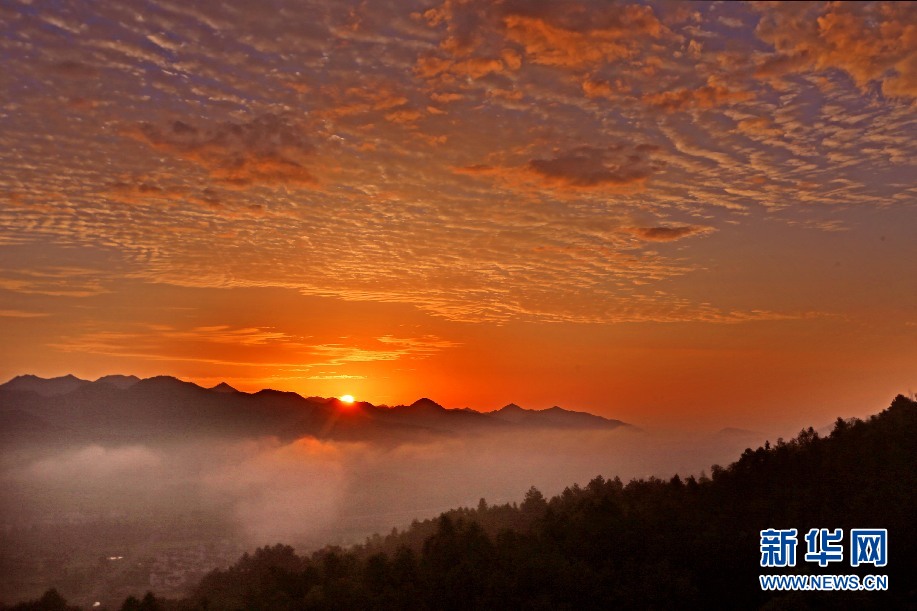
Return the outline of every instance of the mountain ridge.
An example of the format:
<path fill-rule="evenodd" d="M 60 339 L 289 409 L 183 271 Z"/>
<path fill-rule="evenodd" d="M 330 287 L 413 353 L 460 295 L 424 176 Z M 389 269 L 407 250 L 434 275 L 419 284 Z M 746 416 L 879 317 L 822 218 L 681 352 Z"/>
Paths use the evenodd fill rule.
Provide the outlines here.
<path fill-rule="evenodd" d="M 61 443 L 69 439 L 85 439 L 104 442 L 134 442 L 149 439 L 166 439 L 198 434 L 213 437 L 275 436 L 286 440 L 303 436 L 360 440 L 397 439 L 419 435 L 451 435 L 536 428 L 587 429 L 610 429 L 632 426 L 620 421 L 555 406 L 545 410 L 528 410 L 513 403 L 495 412 L 484 412 L 466 408 L 447 408 L 425 396 L 408 405 L 379 406 L 366 402 L 345 403 L 336 398 L 304 397 L 296 392 L 265 389 L 252 393 L 241 392 L 224 382 L 208 388 L 167 375 L 144 378 L 120 375 L 104 376 L 93 382 L 70 375 L 46 379 L 29 374 L 15 377 L 0 386 L 0 411 L 13 430 L 29 431 L 28 439 L 35 441 L 37 431 L 44 431 L 48 440 Z M 3 436 L 3 443 L 16 443 L 17 437 L 14 433 Z M 507 409 L 522 416 L 514 420 L 506 418 Z"/>

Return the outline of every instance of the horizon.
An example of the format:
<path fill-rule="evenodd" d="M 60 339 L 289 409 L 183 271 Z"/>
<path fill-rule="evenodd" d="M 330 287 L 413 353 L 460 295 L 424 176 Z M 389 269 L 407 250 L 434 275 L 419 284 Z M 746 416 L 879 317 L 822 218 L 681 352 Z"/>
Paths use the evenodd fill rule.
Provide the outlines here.
<path fill-rule="evenodd" d="M 207 382 L 165 373 L 141 376 L 135 374 L 107 373 L 94 377 L 84 377 L 71 373 L 47 376 L 29 372 L 16 374 L 1 382 L 0 386 L 22 377 L 35 377 L 41 380 L 71 377 L 81 381 L 96 382 L 107 377 L 133 377 L 140 381 L 156 378 L 169 378 L 192 384 L 206 390 L 212 390 L 222 385 L 227 385 L 235 391 L 250 395 L 263 391 L 291 392 L 305 399 L 313 398 L 341 400 L 344 395 L 323 395 L 295 390 L 270 387 L 240 387 L 223 378 L 206 378 Z M 778 424 L 765 431 L 751 429 L 733 424 L 728 421 L 707 423 L 708 427 L 688 426 L 653 426 L 653 430 L 680 430 L 691 432 L 735 430 L 765 435 L 789 435 L 811 426 L 821 429 L 831 424 L 838 417 L 863 419 L 881 411 L 890 399 L 880 401 L 874 406 L 859 406 L 854 413 L 831 413 L 830 409 L 822 410 L 829 416 L 821 422 L 805 421 L 801 418 L 789 424 Z M 646 424 L 622 420 L 611 413 L 597 413 L 575 405 L 562 405 L 559 401 L 542 403 L 535 407 L 512 400 L 495 406 L 451 405 L 429 396 L 424 395 L 395 403 L 376 402 L 370 397 L 352 396 L 354 403 L 366 403 L 375 407 L 405 407 L 426 399 L 448 410 L 458 410 L 469 409 L 485 415 L 513 405 L 529 411 L 543 411 L 554 408 L 600 416 L 606 419 L 619 421 L 630 426 L 646 429 Z M 893 398 L 899 395 L 909 398 L 917 397 L 916 393 L 909 388 L 905 391 L 897 391 L 889 396 Z M 768 421 L 772 426 L 776 423 Z"/>
<path fill-rule="evenodd" d="M 486 415 L 494 414 L 510 407 L 515 407 L 528 412 L 543 412 L 556 409 L 566 412 L 592 415 L 639 431 L 670 434 L 676 431 L 687 433 L 738 433 L 750 435 L 760 438 L 761 442 L 784 437 L 791 438 L 798 432 L 811 427 L 817 431 L 824 432 L 834 425 L 837 418 L 848 419 L 852 418 L 865 419 L 882 411 L 886 407 L 867 408 L 854 415 L 835 414 L 831 419 L 820 422 L 812 422 L 802 425 L 797 429 L 772 427 L 767 430 L 755 430 L 731 425 L 727 423 L 712 428 L 694 427 L 672 427 L 658 426 L 649 428 L 640 423 L 621 420 L 612 416 L 596 414 L 573 406 L 563 406 L 556 403 L 548 407 L 527 407 L 512 401 L 499 407 L 453 406 L 445 405 L 433 398 L 426 396 L 419 397 L 413 400 L 395 404 L 375 403 L 367 398 L 347 396 L 333 396 L 309 395 L 294 391 L 285 391 L 268 387 L 252 390 L 241 390 L 223 380 L 211 386 L 204 386 L 192 380 L 185 380 L 169 374 L 159 374 L 144 378 L 133 374 L 107 374 L 94 379 L 82 378 L 71 373 L 49 378 L 30 373 L 16 375 L 0 384 L 0 388 L 20 378 L 35 378 L 43 382 L 69 378 L 82 382 L 95 383 L 110 377 L 134 378 L 139 382 L 159 378 L 166 378 L 189 384 L 204 390 L 215 391 L 221 387 L 227 387 L 238 393 L 250 396 L 266 391 L 291 393 L 305 400 L 319 399 L 326 402 L 337 401 L 345 406 L 365 404 L 371 407 L 393 409 L 413 406 L 422 402 L 430 402 L 439 407 L 449 411 L 460 411 L 467 410 Z M 908 393 L 896 393 L 896 396 L 903 396 L 908 399 L 917 400 L 917 395 L 909 390 Z"/>
<path fill-rule="evenodd" d="M 914 11 L 897 3 L 775 4 L 562 1 L 558 3 L 411 1 L 390 6 L 342 2 L 278 3 L 259 11 L 244 2 L 203 2 L 189 8 L 164 0 L 107 5 L 34 1 L 6 5 L 2 25 L 4 100 L 0 105 L 0 378 L 31 370 L 46 378 L 71 373 L 91 379 L 125 369 L 145 378 L 165 372 L 207 387 L 223 381 L 245 392 L 267 387 L 307 395 L 360 397 L 385 405 L 430 395 L 446 406 L 564 405 L 648 427 L 794 429 L 840 416 L 857 416 L 917 387 L 917 266 L 914 111 Z"/>
<path fill-rule="evenodd" d="M 472 410 L 479 413 L 488 414 L 509 407 L 513 406 L 529 411 L 543 411 L 558 408 L 568 411 L 576 412 L 580 411 L 562 407 L 562 406 L 555 404 L 547 408 L 527 408 L 512 401 L 502 406 L 487 411 L 483 409 L 470 406 L 459 406 L 448 407 L 427 396 L 420 397 L 408 403 L 400 403 L 392 405 L 381 403 L 374 403 L 370 400 L 347 395 L 335 396 L 305 395 L 295 391 L 287 391 L 266 387 L 251 391 L 241 390 L 223 380 L 212 386 L 204 386 L 191 380 L 184 380 L 178 377 L 166 374 L 161 374 L 144 378 L 131 374 L 106 374 L 93 380 L 80 377 L 70 373 L 49 378 L 29 373 L 17 375 L 4 382 L 0 382 L 0 387 L 20 378 L 36 378 L 42 381 L 71 378 L 83 382 L 95 383 L 110 377 L 119 377 L 136 378 L 138 382 L 158 378 L 166 378 L 194 385 L 205 390 L 215 390 L 222 386 L 227 386 L 236 392 L 251 395 L 264 391 L 290 392 L 304 399 L 320 398 L 327 401 L 336 400 L 349 404 L 368 404 L 374 407 L 385 407 L 389 408 L 406 407 L 425 401 L 431 402 L 438 406 L 448 410 Z"/>

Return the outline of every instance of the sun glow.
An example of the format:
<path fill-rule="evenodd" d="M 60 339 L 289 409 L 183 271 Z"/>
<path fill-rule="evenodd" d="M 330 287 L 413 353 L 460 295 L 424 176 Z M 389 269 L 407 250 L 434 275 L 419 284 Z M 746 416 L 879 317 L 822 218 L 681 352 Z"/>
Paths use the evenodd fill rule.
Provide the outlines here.
<path fill-rule="evenodd" d="M 353 396 L 348 394 L 338 397 L 341 402 L 350 404 L 354 402 L 355 400 Z"/>

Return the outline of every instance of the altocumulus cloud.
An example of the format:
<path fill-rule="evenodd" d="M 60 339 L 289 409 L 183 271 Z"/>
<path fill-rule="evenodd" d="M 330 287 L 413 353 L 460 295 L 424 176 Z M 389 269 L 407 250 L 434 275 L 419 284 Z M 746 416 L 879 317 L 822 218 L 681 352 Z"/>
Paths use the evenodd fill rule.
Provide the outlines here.
<path fill-rule="evenodd" d="M 227 122 L 211 127 L 197 127 L 179 120 L 166 127 L 143 123 L 135 130 L 128 133 L 157 149 L 189 160 L 209 171 L 214 179 L 232 186 L 241 187 L 264 183 L 279 183 L 300 186 L 313 186 L 318 180 L 306 167 L 314 152 L 314 147 L 296 127 L 283 117 L 267 114 L 244 123 Z"/>
<path fill-rule="evenodd" d="M 695 225 L 683 225 L 679 226 L 639 227 L 629 228 L 630 232 L 644 240 L 665 242 L 678 240 L 687 237 L 697 235 L 702 235 L 711 233 L 716 230 L 711 227 Z"/>

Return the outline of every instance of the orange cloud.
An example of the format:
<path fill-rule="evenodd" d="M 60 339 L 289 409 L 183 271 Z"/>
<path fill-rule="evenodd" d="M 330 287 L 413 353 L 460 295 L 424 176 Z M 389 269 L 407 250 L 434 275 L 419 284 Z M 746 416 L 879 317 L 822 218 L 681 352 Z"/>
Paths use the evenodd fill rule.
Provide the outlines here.
<path fill-rule="evenodd" d="M 336 344 L 324 344 L 311 347 L 311 352 L 319 358 L 329 360 L 315 364 L 323 366 L 337 366 L 349 363 L 358 363 L 382 361 L 391 361 L 406 358 L 425 358 L 432 354 L 441 350 L 458 346 L 460 344 L 430 335 L 417 338 L 399 338 L 389 335 L 375 338 L 374 347 L 364 347 L 352 345 Z"/>
<path fill-rule="evenodd" d="M 451 73 L 461 76 L 467 76 L 474 79 L 480 78 L 489 74 L 502 72 L 507 67 L 500 59 L 490 58 L 471 58 L 466 60 L 453 63 L 450 68 Z"/>
<path fill-rule="evenodd" d="M 554 26 L 541 19 L 508 14 L 504 19 L 507 38 L 523 46 L 528 57 L 535 63 L 554 66 L 579 67 L 604 61 L 610 61 L 628 56 L 630 52 L 630 48 L 617 40 L 618 36 L 606 36 L 596 32 L 588 33 L 573 31 Z"/>
<path fill-rule="evenodd" d="M 669 242 L 696 235 L 703 235 L 715 231 L 713 227 L 694 225 L 679 226 L 639 227 L 628 228 L 627 231 L 644 240 L 651 241 Z"/>
<path fill-rule="evenodd" d="M 709 109 L 737 102 L 746 101 L 754 97 L 752 93 L 747 91 L 734 91 L 723 85 L 715 83 L 710 83 L 697 89 L 682 88 L 675 90 L 643 95 L 643 101 L 668 112 L 677 112 L 695 108 L 702 109 Z"/>
<path fill-rule="evenodd" d="M 306 167 L 315 149 L 297 127 L 280 117 L 268 114 L 247 123 L 224 123 L 212 128 L 199 128 L 181 121 L 175 121 L 167 128 L 145 123 L 135 130 L 127 131 L 128 135 L 158 150 L 172 154 L 192 162 L 207 170 L 214 179 L 236 187 L 246 187 L 256 184 L 284 183 L 288 185 L 313 186 L 319 181 Z"/>
<path fill-rule="evenodd" d="M 749 118 L 738 121 L 737 127 L 741 132 L 749 134 L 756 134 L 773 136 L 777 136 L 783 133 L 779 128 L 775 127 L 773 120 L 766 116 Z"/>
<path fill-rule="evenodd" d="M 204 208 L 217 210 L 225 208 L 219 197 L 213 189 L 207 188 L 197 192 L 188 189 L 175 187 L 163 187 L 144 180 L 138 182 L 130 181 L 120 181 L 112 184 L 102 194 L 107 197 L 120 202 L 130 204 L 147 204 L 150 200 L 167 201 L 176 203 L 193 204 Z"/>
<path fill-rule="evenodd" d="M 422 17 L 430 27 L 445 28 L 445 35 L 439 46 L 438 54 L 420 57 L 415 67 L 415 74 L 428 79 L 437 78 L 450 83 L 459 77 L 480 78 L 488 75 L 521 70 L 524 61 L 550 66 L 579 69 L 599 65 L 634 55 L 645 39 L 659 37 L 664 29 L 650 7 L 637 4 L 590 3 L 579 0 L 558 0 L 550 3 L 512 0 L 499 3 L 477 0 L 458 2 L 448 0 L 439 7 L 426 11 Z"/>
<path fill-rule="evenodd" d="M 507 39 L 522 46 L 527 57 L 535 63 L 560 67 L 577 68 L 611 61 L 632 55 L 641 39 L 648 37 L 658 37 L 663 30 L 651 7 L 635 4 L 604 4 L 597 6 L 574 0 L 548 3 L 512 2 L 507 4 L 502 17 L 503 34 Z"/>
<path fill-rule="evenodd" d="M 329 107 L 321 110 L 321 114 L 334 118 L 356 115 L 374 111 L 388 111 L 406 105 L 409 101 L 407 97 L 396 91 L 388 83 L 375 81 L 359 87 L 349 87 L 342 91 L 336 87 L 329 87 L 324 91 L 330 96 L 332 101 Z"/>
<path fill-rule="evenodd" d="M 54 297 L 88 297 L 102 294 L 108 292 L 95 270 L 83 268 L 62 266 L 36 269 L 0 269 L 0 289 L 21 294 L 42 295 Z"/>
<path fill-rule="evenodd" d="M 452 92 L 436 92 L 431 94 L 431 99 L 439 103 L 448 103 L 460 100 L 464 98 L 465 96 L 461 94 Z"/>
<path fill-rule="evenodd" d="M 657 149 L 654 145 L 643 145 L 634 146 L 613 145 L 603 148 L 584 146 L 547 158 L 532 159 L 522 166 L 511 167 L 477 164 L 452 169 L 455 174 L 495 177 L 519 188 L 531 187 L 534 182 L 538 187 L 562 190 L 594 190 L 641 187 L 650 176 L 661 168 L 662 164 L 651 159 L 651 153 Z"/>
<path fill-rule="evenodd" d="M 36 312 L 20 310 L 11 310 L 7 309 L 5 310 L 0 310 L 0 317 L 7 318 L 40 318 L 50 316 L 50 314 L 43 312 Z"/>
<path fill-rule="evenodd" d="M 532 159 L 525 168 L 546 185 L 552 187 L 586 189 L 640 185 L 659 167 L 650 160 L 649 153 L 655 148 L 648 145 L 641 145 L 633 148 L 619 145 L 603 149 L 584 146 L 548 159 Z"/>
<path fill-rule="evenodd" d="M 812 70 L 839 69 L 848 74 L 861 89 L 873 82 L 879 83 L 884 94 L 894 97 L 917 97 L 917 12 L 911 2 L 848 3 L 834 2 L 825 4 L 795 3 L 776 3 L 760 8 L 762 16 L 756 31 L 760 39 L 774 46 L 776 53 L 764 60 L 755 73 L 761 79 L 773 79 L 788 74 Z"/>
<path fill-rule="evenodd" d="M 614 98 L 615 90 L 609 82 L 602 80 L 595 80 L 591 78 L 585 78 L 581 84 L 583 92 L 588 98 L 605 98 L 610 99 Z"/>
<path fill-rule="evenodd" d="M 450 82 L 459 77 L 475 79 L 481 78 L 490 74 L 498 74 L 510 69 L 509 65 L 500 59 L 484 57 L 475 57 L 459 60 L 448 59 L 434 56 L 425 56 L 420 58 L 415 66 L 415 72 L 418 76 L 428 79 L 439 77 L 445 82 Z"/>
<path fill-rule="evenodd" d="M 399 109 L 385 115 L 385 118 L 389 121 L 395 123 L 413 123 L 424 115 L 422 112 L 412 109 Z"/>

